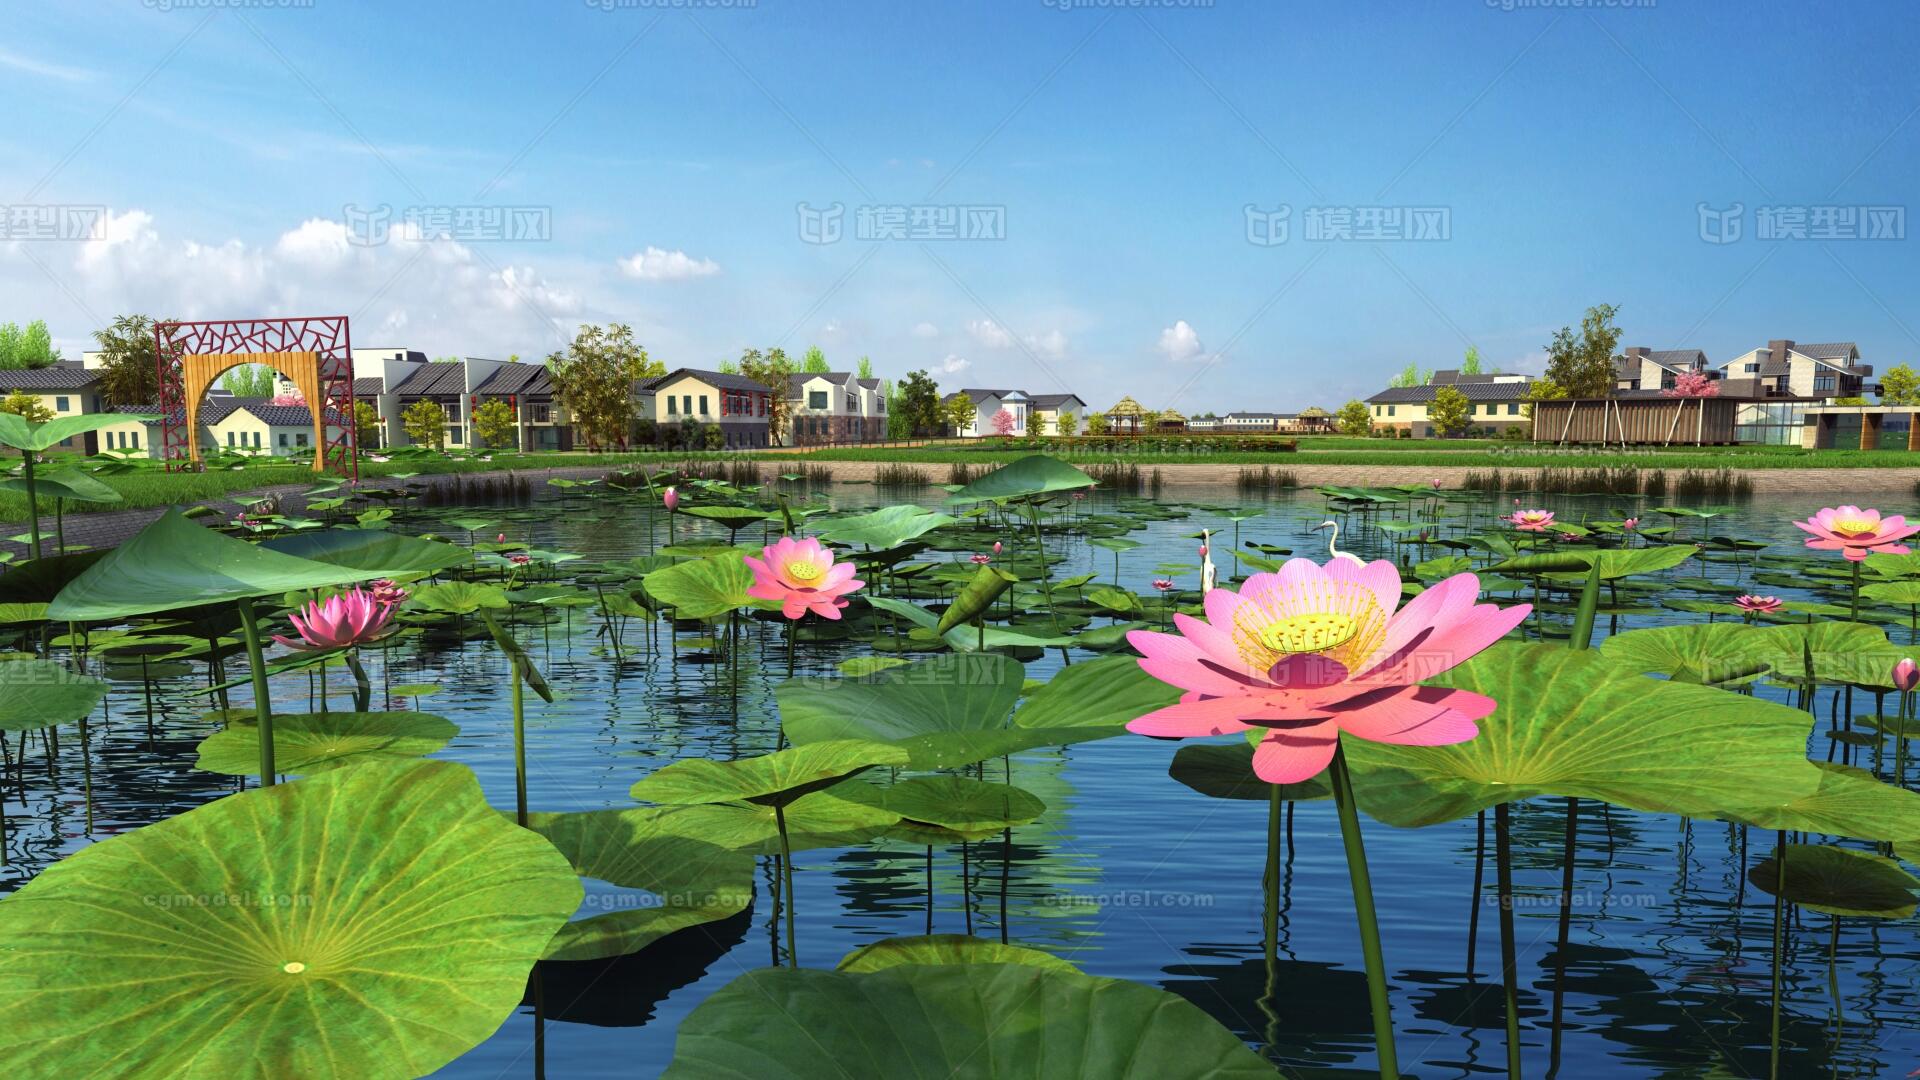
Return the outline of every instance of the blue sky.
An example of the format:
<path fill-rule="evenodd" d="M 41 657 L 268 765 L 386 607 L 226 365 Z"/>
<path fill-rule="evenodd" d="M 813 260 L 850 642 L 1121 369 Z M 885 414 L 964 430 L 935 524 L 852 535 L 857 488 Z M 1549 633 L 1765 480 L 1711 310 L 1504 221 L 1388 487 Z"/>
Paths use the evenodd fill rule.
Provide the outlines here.
<path fill-rule="evenodd" d="M 1599 301 L 1620 305 L 1625 344 L 1701 348 L 1718 361 L 1773 339 L 1854 340 L 1881 371 L 1919 352 L 1914 241 L 1841 220 L 1831 239 L 1761 237 L 1762 207 L 1809 215 L 1879 206 L 1878 230 L 1901 229 L 1920 151 L 1919 23 L 1905 4 L 1680 3 L 1595 7 L 1448 2 L 1297 5 L 1225 0 L 1207 6 L 998 0 L 948 4 L 760 1 L 756 6 L 551 3 L 226 5 L 150 2 L 9 4 L 0 49 L 0 199 L 11 207 L 107 208 L 92 240 L 0 239 L 0 319 L 46 318 L 71 357 L 98 323 L 124 310 L 189 317 L 349 313 L 356 343 L 488 356 L 544 356 L 584 321 L 624 321 L 668 365 L 710 366 L 748 346 L 823 347 L 838 368 L 868 354 L 882 375 L 929 367 L 944 385 L 1074 391 L 1101 407 L 1123 393 L 1186 411 L 1327 406 L 1373 392 L 1406 363 L 1451 367 L 1473 343 L 1489 365 L 1536 371 L 1550 333 Z M 1000 239 L 885 239 L 857 235 L 860 211 L 979 214 Z M 544 238 L 500 239 L 485 217 L 450 238 L 421 238 L 399 223 L 465 208 L 512 208 Z M 1308 221 L 1412 211 L 1440 239 L 1309 237 Z M 802 241 L 801 205 L 842 209 L 837 243 Z M 1287 212 L 1283 242 L 1251 243 L 1248 208 Z M 1702 206 L 1740 222 L 1737 240 L 1703 240 Z M 379 244 L 349 208 L 395 222 Z"/>

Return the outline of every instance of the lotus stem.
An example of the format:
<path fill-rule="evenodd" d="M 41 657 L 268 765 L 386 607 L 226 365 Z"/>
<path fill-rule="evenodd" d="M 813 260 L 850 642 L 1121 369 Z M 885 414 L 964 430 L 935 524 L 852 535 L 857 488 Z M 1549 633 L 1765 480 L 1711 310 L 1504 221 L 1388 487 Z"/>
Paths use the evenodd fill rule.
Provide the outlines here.
<path fill-rule="evenodd" d="M 275 764 L 271 707 L 261 639 L 252 600 L 242 598 L 237 604 L 239 619 L 251 674 L 257 735 L 259 740 L 261 780 L 262 786 L 275 785 Z"/>
<path fill-rule="evenodd" d="M 789 679 L 794 678 L 795 666 L 795 648 L 796 626 L 797 620 L 788 620 L 787 625 L 786 643 L 787 675 Z"/>
<path fill-rule="evenodd" d="M 1786 832 L 1776 831 L 1775 853 L 1776 875 L 1774 898 L 1771 976 L 1770 1080 L 1778 1080 L 1780 1057 L 1780 1032 L 1782 989 L 1782 954 L 1784 947 L 1785 886 L 1786 882 Z"/>
<path fill-rule="evenodd" d="M 1596 555 L 1596 561 L 1589 571 L 1580 596 L 1569 643 L 1571 648 L 1578 650 L 1590 648 L 1599 598 L 1600 566 Z"/>
<path fill-rule="evenodd" d="M 30 520 L 30 546 L 32 558 L 37 559 L 42 558 L 42 543 L 38 510 L 34 466 L 34 451 L 23 448 L 23 476 Z"/>
<path fill-rule="evenodd" d="M 370 710 L 371 698 L 371 687 L 369 678 L 358 658 L 358 649 L 356 648 L 345 653 L 345 662 L 355 681 L 355 709 L 364 712 Z"/>
<path fill-rule="evenodd" d="M 788 833 L 782 806 L 776 802 L 774 810 L 781 851 L 781 869 L 785 911 L 785 933 L 788 963 L 791 967 L 798 967 L 794 925 L 795 919 L 793 869 Z"/>
<path fill-rule="evenodd" d="M 1056 634 L 1060 631 L 1051 591 L 1050 574 L 1041 530 L 1036 510 L 1032 501 L 1028 500 L 1026 504 L 1027 513 L 1036 541 L 1036 549 L 1042 568 L 1042 585 L 1047 601 L 1051 625 Z"/>
<path fill-rule="evenodd" d="M 1496 887 L 1499 903 L 1502 977 L 1507 1039 L 1507 1069 L 1509 1080 L 1521 1080 L 1521 1054 L 1517 1002 L 1517 967 L 1513 910 L 1513 895 L 1510 835 L 1510 804 L 1503 802 L 1495 807 Z"/>
<path fill-rule="evenodd" d="M 1263 880 L 1263 945 L 1265 972 L 1264 988 L 1258 1004 L 1268 1023 L 1263 1033 L 1265 1050 L 1270 1053 L 1277 1042 L 1278 1030 L 1278 1015 L 1275 1006 L 1279 913 L 1280 849 L 1284 808 L 1280 785 L 1268 784 L 1267 852 Z"/>
<path fill-rule="evenodd" d="M 523 674 L 518 659 L 511 662 L 511 703 L 513 726 L 516 796 L 516 822 L 524 829 L 528 823 L 528 800 L 527 796 Z"/>
<path fill-rule="evenodd" d="M 1833 1003 L 1835 1026 L 1834 1054 L 1837 1055 L 1844 1032 L 1844 1018 L 1837 971 L 1837 956 L 1839 933 L 1839 916 L 1835 915 L 1831 918 L 1827 970 L 1828 984 Z"/>
<path fill-rule="evenodd" d="M 1476 975 L 1476 959 L 1479 913 L 1483 893 L 1484 865 L 1486 850 L 1486 813 L 1484 809 L 1477 813 L 1475 856 L 1471 906 L 1469 916 L 1469 936 L 1465 970 L 1470 979 Z"/>
<path fill-rule="evenodd" d="M 1851 569 L 1851 598 L 1850 621 L 1859 623 L 1859 612 L 1861 581 L 1861 562 L 1855 561 L 1850 563 Z"/>
<path fill-rule="evenodd" d="M 1578 798 L 1568 797 L 1566 809 L 1562 875 L 1558 916 L 1558 931 L 1551 1012 L 1549 1075 L 1557 1073 L 1563 1036 L 1562 1023 L 1565 987 L 1566 961 L 1570 928 L 1579 804 Z"/>
<path fill-rule="evenodd" d="M 1341 745 L 1337 742 L 1330 773 L 1350 878 L 1366 970 L 1380 1076 L 1385 1080 L 1397 1080 L 1398 1072 L 1385 969 L 1376 914 L 1352 785 Z"/>

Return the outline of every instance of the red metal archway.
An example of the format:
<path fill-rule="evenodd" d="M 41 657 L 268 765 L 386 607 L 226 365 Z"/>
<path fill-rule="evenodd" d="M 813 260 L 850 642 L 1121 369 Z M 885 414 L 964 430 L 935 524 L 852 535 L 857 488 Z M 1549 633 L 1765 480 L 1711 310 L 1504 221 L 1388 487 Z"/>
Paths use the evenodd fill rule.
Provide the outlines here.
<path fill-rule="evenodd" d="M 318 359 L 320 400 L 307 402 L 320 422 L 320 444 L 316 449 L 320 469 L 331 467 L 357 482 L 357 448 L 349 319 L 345 316 L 299 318 L 163 322 L 154 325 L 162 437 L 156 451 L 170 470 L 191 468 L 189 446 L 198 434 L 187 429 L 183 358 L 192 355 L 312 352 Z"/>

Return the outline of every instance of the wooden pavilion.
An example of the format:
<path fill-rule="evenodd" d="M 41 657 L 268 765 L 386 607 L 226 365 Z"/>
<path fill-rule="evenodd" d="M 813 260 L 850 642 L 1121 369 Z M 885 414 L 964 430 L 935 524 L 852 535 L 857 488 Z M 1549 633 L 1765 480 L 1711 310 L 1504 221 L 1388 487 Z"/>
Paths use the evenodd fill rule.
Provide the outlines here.
<path fill-rule="evenodd" d="M 1141 433 L 1147 411 L 1132 396 L 1124 396 L 1121 400 L 1106 412 L 1109 433 L 1116 435 L 1122 434 L 1137 435 Z"/>

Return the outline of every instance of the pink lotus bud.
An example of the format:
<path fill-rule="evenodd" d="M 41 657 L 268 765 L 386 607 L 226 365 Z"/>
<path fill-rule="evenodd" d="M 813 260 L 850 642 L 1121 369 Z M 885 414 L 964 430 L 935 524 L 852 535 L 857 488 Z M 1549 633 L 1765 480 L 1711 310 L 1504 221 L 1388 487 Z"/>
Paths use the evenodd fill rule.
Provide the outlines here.
<path fill-rule="evenodd" d="M 662 498 L 663 504 L 667 510 L 671 512 L 676 510 L 680 500 L 675 487 L 670 486 L 665 489 Z"/>
<path fill-rule="evenodd" d="M 995 541 L 992 547 L 992 551 L 995 555 L 1002 553 L 1002 545 L 1000 541 Z"/>
<path fill-rule="evenodd" d="M 503 531 L 496 536 L 496 543 L 503 543 L 507 539 Z"/>
<path fill-rule="evenodd" d="M 1903 658 L 1894 667 L 1892 673 L 1892 679 L 1897 688 L 1903 692 L 1913 691 L 1920 683 L 1920 666 L 1911 658 Z"/>

